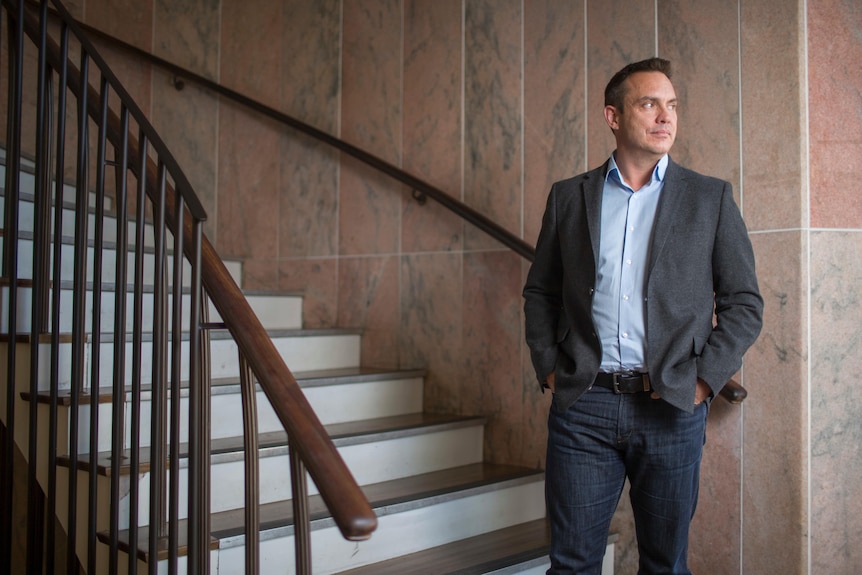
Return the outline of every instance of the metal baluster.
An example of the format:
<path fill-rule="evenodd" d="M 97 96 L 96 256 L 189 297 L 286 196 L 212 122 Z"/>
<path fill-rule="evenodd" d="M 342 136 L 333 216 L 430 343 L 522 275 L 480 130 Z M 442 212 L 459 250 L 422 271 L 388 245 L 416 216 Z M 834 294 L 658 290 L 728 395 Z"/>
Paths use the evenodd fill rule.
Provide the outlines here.
<path fill-rule="evenodd" d="M 115 270 L 114 335 L 112 406 L 111 484 L 110 491 L 111 510 L 109 524 L 109 572 L 117 573 L 119 565 L 119 543 L 120 487 L 120 468 L 123 461 L 123 449 L 125 441 L 126 365 L 126 301 L 128 262 L 127 197 L 127 176 L 129 121 L 129 112 L 125 106 L 121 104 L 120 117 L 121 123 L 120 148 L 115 148 L 114 172 L 119 185 L 115 190 L 116 244 Z M 129 552 L 134 554 L 131 547 Z"/>
<path fill-rule="evenodd" d="M 243 441 L 245 457 L 245 551 L 246 573 L 255 575 L 259 573 L 260 552 L 259 491 L 259 457 L 257 427 L 257 417 L 254 375 L 244 355 L 240 351 L 239 355 L 243 421 Z"/>
<path fill-rule="evenodd" d="M 20 153 L 22 93 L 21 95 L 23 59 L 23 4 L 19 3 L 15 22 L 7 18 L 9 35 L 8 56 L 8 102 L 7 115 L 5 205 L 3 275 L 9 279 L 7 366 L 6 430 L 3 450 L 2 483 L 0 487 L 2 526 L 0 530 L 0 557 L 6 564 L 2 567 L 5 573 L 11 572 L 12 509 L 13 501 L 12 492 L 14 472 L 16 383 L 17 361 L 16 345 L 18 294 L 18 265 L 17 261 L 18 235 L 19 161 Z"/>
<path fill-rule="evenodd" d="M 69 433 L 71 439 L 69 453 L 68 518 L 68 544 L 66 558 L 66 571 L 72 574 L 77 568 L 77 532 L 78 448 L 76 440 L 79 436 L 79 418 L 80 398 L 83 388 L 86 366 L 86 323 L 85 319 L 86 307 L 87 239 L 89 199 L 88 194 L 89 141 L 88 134 L 88 93 L 84 88 L 78 98 L 77 167 L 76 190 L 76 212 L 74 262 L 72 362 L 72 380 Z M 89 56 L 83 49 L 81 53 L 80 80 L 81 86 L 88 86 Z"/>
<path fill-rule="evenodd" d="M 63 220 L 63 192 L 64 186 L 67 98 L 69 30 L 63 22 L 60 29 L 60 49 L 61 65 L 59 70 L 57 106 L 56 162 L 54 180 L 53 275 L 51 334 L 50 389 L 48 451 L 48 460 L 47 517 L 56 518 L 57 498 L 57 450 L 59 387 L 60 321 Z M 46 559 L 46 573 L 55 573 L 56 521 L 52 520 L 47 522 Z"/>
<path fill-rule="evenodd" d="M 304 464 L 297 450 L 289 444 L 290 469 L 292 492 L 292 504 L 294 516 L 294 534 L 296 571 L 298 575 L 311 575 L 311 551 L 310 518 L 308 503 L 307 477 Z"/>
<path fill-rule="evenodd" d="M 208 321 L 208 309 L 201 285 L 201 260 L 202 222 L 195 220 L 193 226 L 193 250 L 191 287 L 189 383 L 189 488 L 188 569 L 189 573 L 209 574 L 209 539 L 210 535 L 209 520 L 210 509 L 209 488 L 210 419 L 208 415 L 210 400 L 210 372 L 208 364 L 209 356 L 208 350 L 209 344 L 208 332 L 201 324 Z"/>
<path fill-rule="evenodd" d="M 179 533 L 180 450 L 182 355 L 182 310 L 183 266 L 184 261 L 183 250 L 183 223 L 185 207 L 181 194 L 177 193 L 175 197 L 175 208 L 176 212 L 173 237 L 172 318 L 171 342 L 172 346 L 170 388 L 170 453 L 169 526 L 169 575 L 178 575 Z"/>
<path fill-rule="evenodd" d="M 139 545 L 140 464 L 141 438 L 140 430 L 141 416 L 143 346 L 143 292 L 146 202 L 146 171 L 142 166 L 146 165 L 148 142 L 147 136 L 140 130 L 138 141 L 138 167 L 135 219 L 135 259 L 133 313 L 134 320 L 133 329 L 131 400 L 130 427 L 131 431 L 130 444 L 131 457 L 130 464 L 130 502 L 128 571 L 130 575 L 137 575 L 137 553 Z M 151 537 L 156 537 L 156 530 L 151 528 Z"/>
<path fill-rule="evenodd" d="M 165 243 L 165 202 L 166 168 L 160 160 L 158 165 L 157 198 L 153 201 L 154 213 L 155 241 L 154 307 L 154 322 L 152 348 L 153 357 L 152 388 L 150 503 L 149 523 L 150 527 L 149 552 L 149 574 L 157 575 L 160 543 L 167 536 L 166 511 L 166 467 L 165 458 L 167 395 L 166 391 L 167 369 L 166 355 L 167 351 L 167 308 L 166 304 L 167 290 Z M 145 163 L 140 170 L 145 170 Z"/>

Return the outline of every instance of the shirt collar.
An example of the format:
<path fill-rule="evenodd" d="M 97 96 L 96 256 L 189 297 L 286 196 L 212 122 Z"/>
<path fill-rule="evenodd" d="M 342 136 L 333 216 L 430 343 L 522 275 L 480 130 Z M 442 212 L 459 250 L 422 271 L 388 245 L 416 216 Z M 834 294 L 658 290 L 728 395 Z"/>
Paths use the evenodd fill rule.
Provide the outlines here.
<path fill-rule="evenodd" d="M 669 155 L 666 154 L 660 158 L 652 174 L 651 183 L 662 182 L 664 178 L 669 161 Z M 605 179 L 606 183 L 612 176 L 615 182 L 623 184 L 622 176 L 616 163 L 615 158 L 615 154 L 612 154 L 609 161 L 609 164 Z"/>

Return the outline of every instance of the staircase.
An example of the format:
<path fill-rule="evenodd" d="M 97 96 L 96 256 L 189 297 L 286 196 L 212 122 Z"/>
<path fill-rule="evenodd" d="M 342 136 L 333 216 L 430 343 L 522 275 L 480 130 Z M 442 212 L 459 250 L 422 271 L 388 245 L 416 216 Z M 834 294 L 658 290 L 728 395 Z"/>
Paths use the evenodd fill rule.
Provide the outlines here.
<path fill-rule="evenodd" d="M 378 516 L 379 527 L 368 542 L 346 542 L 311 484 L 312 572 L 353 574 L 422 573 L 545 573 L 548 538 L 545 518 L 542 471 L 482 462 L 484 419 L 423 412 L 423 370 L 382 370 L 360 366 L 361 331 L 348 329 L 303 330 L 301 294 L 249 292 L 245 295 L 299 382 L 305 394 Z M 238 353 L 231 337 L 223 331 L 212 335 L 212 453 L 211 457 L 212 573 L 244 573 L 243 452 Z M 286 433 L 262 392 L 258 390 L 260 461 L 261 573 L 286 573 L 294 563 L 293 526 Z M 33 176 L 26 168 L 21 177 L 19 278 L 31 278 L 33 193 L 26 188 Z M 99 476 L 110 476 L 111 428 L 106 408 L 98 439 Z M 103 341 L 99 406 L 111 405 L 111 341 Z M 81 397 L 78 451 L 82 460 L 89 454 L 89 396 Z M 30 299 L 27 287 L 19 287 L 19 332 L 29 331 Z M 141 398 L 141 438 L 147 446 L 151 395 L 146 385 Z M 69 421 L 69 376 L 61 378 L 59 421 Z M 62 425 L 57 442 L 61 465 L 73 439 Z M 47 413 L 49 381 L 39 381 L 40 419 Z M 31 396 L 21 393 L 17 419 L 24 430 Z M 5 284 L 0 296 L 4 305 L 0 325 L 8 334 L 8 288 Z M 128 497 L 121 498 L 121 542 L 128 530 Z M 61 302 L 71 301 L 71 268 L 63 276 Z M 65 307 L 60 313 L 59 332 L 71 331 L 71 315 Z M 74 204 L 63 207 L 71 237 L 74 224 Z M 147 502 L 140 502 L 140 527 L 146 531 Z M 612 573 L 613 540 L 609 541 L 608 566 L 603 573 Z M 228 264 L 241 286 L 241 264 Z M 103 278 L 113 277 L 112 262 L 104 262 Z M 181 521 L 186 521 L 187 501 L 180 500 Z M 104 284 L 104 299 L 113 298 L 113 286 Z M 150 562 L 144 547 L 137 552 L 142 564 Z M 142 489 L 146 491 L 148 473 L 142 472 Z M 103 315 L 101 325 L 111 325 L 113 318 Z M 115 222 L 106 220 L 105 230 L 115 229 Z M 187 410 L 186 392 L 178 398 Z M 123 397 L 128 413 L 131 396 Z M 127 416 L 125 438 L 131 435 Z M 151 304 L 143 312 L 152 315 Z"/>

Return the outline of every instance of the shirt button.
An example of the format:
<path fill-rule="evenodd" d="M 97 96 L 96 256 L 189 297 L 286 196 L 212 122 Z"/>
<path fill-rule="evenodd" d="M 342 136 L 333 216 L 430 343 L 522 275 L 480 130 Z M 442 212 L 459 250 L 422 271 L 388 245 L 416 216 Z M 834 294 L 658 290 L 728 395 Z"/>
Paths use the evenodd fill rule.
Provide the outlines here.
<path fill-rule="evenodd" d="M 625 331 L 622 335 L 622 337 L 627 339 L 628 337 L 628 333 L 626 332 Z"/>
<path fill-rule="evenodd" d="M 629 300 L 629 296 L 628 295 L 624 295 L 622 299 L 625 301 L 628 301 Z"/>
<path fill-rule="evenodd" d="M 632 264 L 632 260 L 631 259 L 627 259 L 625 263 L 627 264 L 625 265 L 630 265 Z"/>

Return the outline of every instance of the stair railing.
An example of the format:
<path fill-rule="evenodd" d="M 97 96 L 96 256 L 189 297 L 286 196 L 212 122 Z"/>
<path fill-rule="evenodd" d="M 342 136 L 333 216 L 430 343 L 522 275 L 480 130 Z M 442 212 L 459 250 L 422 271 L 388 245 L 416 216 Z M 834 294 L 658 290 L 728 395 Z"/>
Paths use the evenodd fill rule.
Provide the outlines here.
<path fill-rule="evenodd" d="M 209 573 L 210 533 L 209 329 L 228 329 L 241 356 L 247 481 L 245 488 L 247 505 L 258 499 L 254 378 L 258 381 L 289 436 L 292 467 L 297 573 L 311 573 L 305 477 L 306 468 L 344 537 L 353 541 L 370 537 L 377 519 L 286 365 L 201 228 L 206 214 L 182 171 L 148 121 L 59 0 L 44 0 L 36 6 L 13 0 L 2 0 L 0 23 L 8 39 L 8 82 L 3 269 L 6 379 L 2 456 L 2 499 L 0 505 L 0 574 L 22 567 L 12 553 L 15 464 L 16 449 L 28 453 L 26 571 L 109 573 L 120 571 L 120 550 L 127 553 L 127 572 L 136 574 L 143 559 L 149 573 L 157 573 L 159 559 L 167 559 L 169 573 L 177 573 L 181 548 L 187 546 L 188 573 Z M 35 213 L 32 237 L 19 229 L 24 137 L 35 137 Z M 183 438 L 180 405 L 182 379 L 189 380 L 187 544 L 181 543 L 179 502 Z M 63 228 L 68 160 L 75 173 L 73 238 Z M 34 97 L 27 73 L 34 50 L 37 61 L 35 131 L 24 127 L 30 116 L 23 99 Z M 29 344 L 29 387 L 23 390 L 17 383 L 21 369 L 18 345 Z M 128 518 L 120 517 L 124 463 L 128 462 Z M 68 445 L 60 445 L 60 405 L 68 405 Z M 255 506 L 247 515 L 248 542 L 254 543 L 259 525 Z M 106 421 L 110 421 L 110 454 L 100 455 L 99 439 Z M 113 198 L 117 230 L 105 229 L 105 205 Z M 210 324 L 204 310 L 207 297 L 219 313 L 224 324 Z M 34 303 L 29 323 L 17 310 L 27 292 Z M 246 545 L 247 572 L 257 572 L 256 546 Z M 148 495 L 148 534 L 141 533 L 140 502 Z M 103 261 L 116 260 L 112 287 L 102 277 Z M 114 313 L 112 331 L 102 331 L 102 308 Z M 152 398 L 152 419 L 145 419 L 140 405 L 148 392 Z M 26 240 L 33 244 L 32 263 L 18 255 Z M 70 322 L 62 291 L 72 292 Z M 149 455 L 143 447 L 145 425 L 150 424 Z M 60 23 L 49 34 L 49 7 Z M 148 298 L 152 300 L 152 322 L 143 320 Z M 99 501 L 110 500 L 106 526 Z M 66 558 L 54 557 L 64 535 Z M 99 416 L 107 400 L 111 401 L 110 419 Z M 145 293 L 146 274 L 152 274 L 152 294 Z M 110 190 L 107 171 L 114 170 L 114 190 Z M 27 413 L 26 435 L 17 420 Z M 32 279 L 28 278 L 21 265 L 32 265 Z M 89 440 L 87 452 L 82 454 L 81 437 Z M 113 287 L 113 307 L 104 300 Z M 99 540 L 108 546 L 107 558 L 98 546 Z M 146 269 L 145 258 L 152 256 L 153 270 Z M 71 345 L 71 359 L 64 357 L 66 343 Z M 128 423 L 124 410 L 127 396 L 130 400 Z M 79 498 L 87 502 L 87 510 L 77 508 Z M 60 334 L 66 321 L 71 336 Z M 141 481 L 142 473 L 149 477 L 149 488 Z M 47 417 L 38 406 L 47 402 Z M 73 243 L 71 255 L 63 246 Z M 153 351 L 148 365 L 146 348 Z"/>
<path fill-rule="evenodd" d="M 417 202 L 424 204 L 429 197 L 456 215 L 486 233 L 530 262 L 534 260 L 536 250 L 533 246 L 487 217 L 451 195 L 416 176 L 358 147 L 291 116 L 183 67 L 166 60 L 95 28 L 79 22 L 78 24 L 92 36 L 98 37 L 173 74 L 175 84 L 179 90 L 184 84 L 184 80 L 190 80 L 203 87 L 279 123 L 283 124 L 332 147 L 408 186 Z M 719 393 L 730 403 L 739 404 L 747 397 L 747 391 L 737 381 L 729 380 Z"/>

